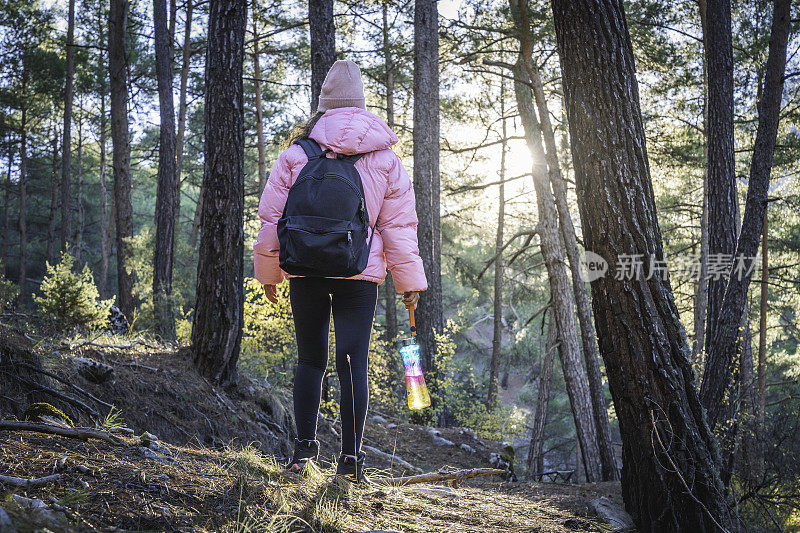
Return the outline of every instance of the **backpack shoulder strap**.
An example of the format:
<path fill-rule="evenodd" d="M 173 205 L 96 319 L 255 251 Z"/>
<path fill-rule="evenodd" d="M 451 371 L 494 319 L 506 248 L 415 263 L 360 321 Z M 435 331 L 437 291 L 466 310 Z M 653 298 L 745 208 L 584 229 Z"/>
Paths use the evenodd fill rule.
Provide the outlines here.
<path fill-rule="evenodd" d="M 317 142 L 311 139 L 302 139 L 296 142 L 296 144 L 300 145 L 306 154 L 309 160 L 316 158 L 324 156 L 325 152 L 321 148 Z"/>
<path fill-rule="evenodd" d="M 350 155 L 336 153 L 336 158 L 339 160 L 347 161 L 353 164 L 354 164 L 364 155 L 366 154 L 362 153 L 361 153 Z"/>

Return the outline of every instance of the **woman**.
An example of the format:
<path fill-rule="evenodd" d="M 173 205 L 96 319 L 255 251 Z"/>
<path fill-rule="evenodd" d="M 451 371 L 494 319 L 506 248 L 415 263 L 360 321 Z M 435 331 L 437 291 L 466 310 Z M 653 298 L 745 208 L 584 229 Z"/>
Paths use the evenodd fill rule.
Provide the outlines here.
<path fill-rule="evenodd" d="M 370 336 L 377 298 L 377 287 L 385 279 L 387 265 L 406 307 L 415 306 L 427 283 L 418 249 L 416 233 L 417 221 L 412 184 L 398 157 L 390 148 L 398 139 L 382 119 L 366 110 L 360 70 L 352 61 L 336 61 L 328 73 L 321 89 L 318 110 L 305 125 L 298 128 L 274 166 L 261 198 L 259 209 L 262 226 L 254 248 L 255 276 L 262 284 L 269 300 L 277 303 L 276 285 L 288 277 L 298 351 L 293 393 L 297 435 L 293 457 L 287 468 L 296 472 L 318 456 L 319 444 L 315 437 L 323 376 L 327 365 L 329 321 L 332 313 L 335 327 L 336 367 L 341 386 L 340 414 L 342 422 L 342 446 L 336 474 L 350 476 L 356 481 L 363 479 L 364 457 L 361 444 L 368 403 L 367 361 Z M 365 154 L 354 164 L 363 184 L 370 227 L 376 227 L 366 269 L 352 278 L 293 277 L 280 270 L 277 223 L 282 214 L 290 188 L 309 159 L 303 149 L 294 143 L 306 137 L 316 141 L 329 156 Z"/>

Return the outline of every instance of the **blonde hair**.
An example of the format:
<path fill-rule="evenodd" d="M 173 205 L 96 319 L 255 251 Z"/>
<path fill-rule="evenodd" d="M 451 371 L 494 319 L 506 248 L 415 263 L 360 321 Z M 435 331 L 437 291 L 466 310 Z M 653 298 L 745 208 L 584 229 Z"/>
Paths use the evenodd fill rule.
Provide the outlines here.
<path fill-rule="evenodd" d="M 298 141 L 309 138 L 309 135 L 319 119 L 324 115 L 324 111 L 317 111 L 305 122 L 295 126 L 288 138 L 281 148 L 286 149 Z"/>

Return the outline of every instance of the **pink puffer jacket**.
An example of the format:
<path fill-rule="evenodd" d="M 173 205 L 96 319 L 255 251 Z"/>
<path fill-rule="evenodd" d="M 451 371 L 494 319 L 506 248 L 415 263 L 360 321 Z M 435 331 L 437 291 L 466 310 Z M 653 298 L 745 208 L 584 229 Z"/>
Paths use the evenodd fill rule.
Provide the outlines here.
<path fill-rule="evenodd" d="M 366 202 L 371 226 L 377 225 L 366 270 L 353 278 L 381 283 L 385 278 L 387 264 L 392 274 L 397 292 L 426 290 L 427 283 L 417 244 L 417 220 L 412 182 L 397 156 L 390 148 L 399 140 L 382 119 L 372 113 L 356 107 L 330 109 L 318 120 L 309 137 L 336 153 L 348 154 L 365 153 L 355 164 L 363 183 Z M 260 200 L 259 213 L 262 224 L 254 249 L 255 278 L 263 284 L 277 284 L 290 276 L 279 268 L 279 246 L 276 227 L 284 208 L 288 192 L 308 159 L 300 146 L 293 145 L 281 153 L 273 168 Z"/>

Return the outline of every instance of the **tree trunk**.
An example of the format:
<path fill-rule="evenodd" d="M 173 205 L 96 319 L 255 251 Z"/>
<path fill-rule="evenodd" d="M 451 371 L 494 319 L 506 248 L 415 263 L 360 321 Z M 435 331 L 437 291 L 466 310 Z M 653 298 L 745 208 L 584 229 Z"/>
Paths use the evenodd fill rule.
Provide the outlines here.
<path fill-rule="evenodd" d="M 199 251 L 197 296 L 192 337 L 195 364 L 201 374 L 216 384 L 227 385 L 235 382 L 243 322 L 243 283 L 244 133 L 243 78 L 244 40 L 247 11 L 247 0 L 212 0 L 209 7 L 209 23 L 205 81 L 206 88 L 204 188 L 210 193 L 202 211 L 202 234 Z"/>
<path fill-rule="evenodd" d="M 335 61 L 335 33 L 333 0 L 308 0 L 308 6 L 310 34 L 311 72 L 311 113 L 316 113 L 321 88 L 328 71 Z"/>
<path fill-rule="evenodd" d="M 106 116 L 105 91 L 101 92 L 99 153 L 100 175 L 99 179 L 100 183 L 100 200 L 101 218 L 100 222 L 101 230 L 101 263 L 100 276 L 98 282 L 98 290 L 101 299 L 106 299 L 109 262 L 110 262 L 109 224 L 108 209 L 108 199 L 106 177 L 106 131 L 107 123 Z"/>
<path fill-rule="evenodd" d="M 13 151 L 9 144 L 8 152 L 7 165 L 6 182 L 4 188 L 3 234 L 2 247 L 0 250 L 0 272 L 5 278 L 8 253 L 8 246 L 10 227 L 10 192 L 12 187 L 11 172 L 13 165 Z"/>
<path fill-rule="evenodd" d="M 74 256 L 76 260 L 76 265 L 80 266 L 81 260 L 83 242 L 84 220 L 83 189 L 82 161 L 83 149 L 82 118 L 82 108 L 81 101 L 79 98 L 79 114 L 77 126 L 78 130 L 77 161 L 76 175 L 77 181 L 77 197 L 76 202 L 77 212 Z"/>
<path fill-rule="evenodd" d="M 499 201 L 497 223 L 495 249 L 493 296 L 493 328 L 492 351 L 490 362 L 490 374 L 487 406 L 489 410 L 494 410 L 497 406 L 499 364 L 501 355 L 502 339 L 503 280 L 504 266 L 502 255 L 504 240 L 505 188 L 507 144 L 507 127 L 506 118 L 504 80 L 501 78 L 500 97 L 502 124 L 502 134 L 498 199 Z"/>
<path fill-rule="evenodd" d="M 71 127 L 73 100 L 74 60 L 75 0 L 68 0 L 68 20 L 66 50 L 66 77 L 64 93 L 64 109 L 62 143 L 62 173 L 61 196 L 61 239 L 60 250 L 69 251 L 69 239 L 71 235 L 70 189 L 71 173 Z"/>
<path fill-rule="evenodd" d="M 761 250 L 762 257 L 759 320 L 759 333 L 757 379 L 756 428 L 756 445 L 754 462 L 751 473 L 754 478 L 760 477 L 763 473 L 763 460 L 764 450 L 762 438 L 764 434 L 765 424 L 766 391 L 767 327 L 768 289 L 769 272 L 768 241 L 768 224 L 767 213 L 765 213 L 763 224 Z"/>
<path fill-rule="evenodd" d="M 700 223 L 700 268 L 695 295 L 695 300 L 693 320 L 693 328 L 692 361 L 699 376 L 702 360 L 701 356 L 705 343 L 705 331 L 707 315 L 708 295 L 708 259 L 709 249 L 708 216 L 708 168 L 706 168 L 703 178 L 702 191 L 702 211 Z M 707 21 L 707 0 L 699 0 L 699 8 L 703 38 L 704 57 L 703 59 L 704 91 L 703 121 L 704 127 L 703 135 L 707 138 L 704 146 L 706 160 L 708 160 L 708 142 L 707 135 L 709 119 L 708 114 L 708 62 L 706 58 Z"/>
<path fill-rule="evenodd" d="M 56 216 L 59 202 L 60 179 L 59 166 L 59 139 L 57 130 L 54 125 L 52 136 L 52 170 L 53 176 L 50 194 L 50 202 L 48 220 L 48 227 L 46 257 L 47 263 L 54 264 L 55 254 L 57 226 L 57 220 Z"/>
<path fill-rule="evenodd" d="M 19 271 L 18 286 L 19 292 L 18 301 L 20 306 L 24 303 L 27 278 L 27 160 L 27 115 L 28 111 L 26 102 L 21 111 L 21 120 L 20 131 L 21 135 L 20 148 L 20 176 L 18 185 L 19 189 L 19 205 L 18 224 L 20 244 L 19 257 Z M 23 89 L 22 93 L 26 95 L 27 74 L 23 72 Z"/>
<path fill-rule="evenodd" d="M 133 319 L 134 301 L 132 292 L 133 278 L 129 272 L 131 257 L 130 246 L 124 241 L 133 235 L 130 168 L 130 144 L 127 107 L 128 95 L 128 81 L 126 40 L 129 0 L 111 0 L 109 14 L 109 71 L 111 102 L 111 133 L 113 148 L 112 164 L 114 179 L 114 205 L 116 233 L 117 259 L 118 305 L 129 322 Z"/>
<path fill-rule="evenodd" d="M 708 77 L 708 122 L 707 126 L 708 182 L 708 220 L 709 258 L 720 259 L 733 256 L 736 246 L 737 226 L 735 222 L 737 199 L 734 162 L 734 142 L 733 61 L 730 0 L 707 0 L 704 37 L 705 52 Z M 718 317 L 725 291 L 726 279 L 721 276 L 711 276 L 708 283 L 706 342 L 710 343 L 716 333 Z"/>
<path fill-rule="evenodd" d="M 603 357 L 623 441 L 622 487 L 625 504 L 640 531 L 715 531 L 730 524 L 722 484 L 717 470 L 718 455 L 695 390 L 685 333 L 681 325 L 669 281 L 658 276 L 633 276 L 631 280 L 608 274 L 592 282 L 593 306 L 600 351 Z M 652 267 L 651 258 L 665 260 L 649 171 L 632 48 L 621 1 L 553 0 L 553 11 L 569 126 L 578 200 L 586 249 L 600 255 L 614 268 L 623 254 L 639 256 Z"/>
<path fill-rule="evenodd" d="M 709 423 L 712 429 L 724 414 L 724 398 L 731 382 L 731 367 L 739 339 L 738 332 L 759 244 L 766 209 L 768 189 L 779 120 L 789 31 L 790 0 L 775 0 L 769 48 L 762 99 L 759 103 L 758 124 L 751 164 L 747 197 L 741 230 L 734 256 L 736 260 L 733 266 L 723 301 L 718 313 L 715 333 L 709 344 L 706 366 L 699 395 L 708 414 Z"/>
<path fill-rule="evenodd" d="M 172 64 L 171 49 L 167 21 L 167 7 L 166 0 L 153 0 L 156 68 L 160 115 L 158 183 L 155 212 L 156 228 L 153 265 L 153 298 L 156 327 L 159 334 L 165 339 L 172 340 L 175 336 L 175 327 L 171 302 L 174 256 L 174 240 L 176 217 L 175 205 L 179 188 L 177 184 L 175 134 L 172 83 Z"/>
<path fill-rule="evenodd" d="M 602 470 L 596 425 L 594 420 L 591 394 L 586 373 L 582 365 L 578 336 L 573 309 L 572 289 L 567 275 L 563 241 L 559 232 L 556 209 L 551 189 L 542 141 L 541 127 L 536 116 L 527 74 L 523 66 L 523 60 L 520 53 L 515 70 L 515 89 L 518 110 L 525 133 L 526 140 L 534 163 L 532 171 L 537 203 L 539 220 L 537 228 L 542 254 L 548 274 L 553 315 L 558 331 L 560 360 L 576 428 L 577 437 L 580 442 L 587 482 L 601 481 Z"/>
<path fill-rule="evenodd" d="M 443 332 L 443 317 L 441 283 L 440 179 L 439 172 L 439 70 L 438 13 L 436 0 L 417 0 L 415 4 L 414 33 L 414 49 L 413 180 L 417 213 L 419 218 L 418 231 L 419 248 L 428 283 L 428 289 L 421 297 L 416 315 L 418 332 L 417 337 L 422 349 L 425 369 L 431 373 L 431 389 L 435 392 L 438 388 L 438 378 L 435 355 L 437 351 L 436 335 Z"/>
<path fill-rule="evenodd" d="M 267 180 L 266 157 L 266 147 L 263 129 L 262 88 L 260 60 L 260 48 L 256 14 L 257 12 L 257 2 L 253 0 L 251 5 L 252 15 L 253 43 L 253 50 L 252 57 L 254 73 L 256 116 L 257 148 L 258 148 L 258 172 L 259 194 L 263 191 Z"/>
<path fill-rule="evenodd" d="M 576 233 L 569 210 L 564 182 L 562 176 L 553 127 L 550 118 L 540 74 L 533 62 L 528 5 L 528 0 L 516 0 L 519 14 L 520 30 L 519 35 L 524 67 L 531 82 L 543 133 L 550 179 L 558 212 L 561 233 L 569 262 L 572 279 L 572 286 L 580 329 L 582 351 L 586 365 L 589 387 L 591 394 L 592 410 L 598 437 L 603 480 L 619 480 L 619 472 L 616 462 L 609 423 L 598 353 L 587 288 L 581 272 L 580 251 L 578 247 Z"/>
<path fill-rule="evenodd" d="M 547 420 L 547 415 L 555 353 L 557 349 L 558 335 L 554 319 L 551 317 L 549 322 L 545 350 L 542 360 L 537 390 L 537 400 L 530 442 L 529 452 L 527 460 L 528 479 L 531 479 L 533 473 L 542 473 L 544 469 L 544 457 L 543 453 L 544 431 Z"/>
<path fill-rule="evenodd" d="M 386 122 L 390 129 L 394 130 L 394 70 L 389 37 L 388 10 L 388 4 L 384 2 L 382 6 L 382 24 L 385 84 L 386 92 Z M 384 300 L 386 327 L 385 332 L 385 339 L 389 344 L 396 340 L 398 333 L 398 324 L 396 303 L 397 299 L 396 291 L 391 273 L 387 272 L 384 284 Z"/>
<path fill-rule="evenodd" d="M 182 50 L 182 64 L 180 76 L 180 82 L 178 114 L 178 125 L 176 135 L 176 185 L 178 189 L 177 196 L 177 206 L 179 211 L 180 199 L 181 176 L 184 153 L 184 144 L 186 124 L 187 106 L 187 98 L 188 78 L 191 56 L 191 28 L 193 13 L 193 1 L 190 0 L 186 2 L 185 27 L 184 40 Z M 178 218 L 178 213 L 176 213 L 176 221 Z"/>

